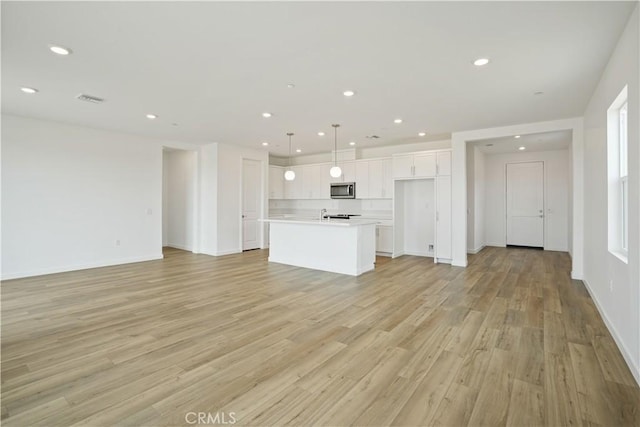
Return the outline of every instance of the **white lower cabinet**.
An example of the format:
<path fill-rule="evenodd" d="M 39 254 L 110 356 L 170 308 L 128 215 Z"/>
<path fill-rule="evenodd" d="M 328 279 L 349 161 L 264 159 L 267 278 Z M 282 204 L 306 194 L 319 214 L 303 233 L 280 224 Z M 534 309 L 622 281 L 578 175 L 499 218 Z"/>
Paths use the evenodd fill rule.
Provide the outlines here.
<path fill-rule="evenodd" d="M 390 256 L 393 252 L 393 226 L 377 225 L 376 232 L 376 252 Z"/>

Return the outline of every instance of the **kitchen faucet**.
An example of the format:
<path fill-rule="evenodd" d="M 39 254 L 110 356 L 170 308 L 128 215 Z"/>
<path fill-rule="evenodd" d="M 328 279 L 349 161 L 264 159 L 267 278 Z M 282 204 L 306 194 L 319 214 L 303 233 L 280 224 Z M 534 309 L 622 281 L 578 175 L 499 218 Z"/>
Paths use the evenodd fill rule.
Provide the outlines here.
<path fill-rule="evenodd" d="M 321 208 L 320 214 L 320 218 L 319 218 L 321 222 L 324 218 L 326 213 L 327 213 L 327 209 L 323 208 L 322 210 Z"/>

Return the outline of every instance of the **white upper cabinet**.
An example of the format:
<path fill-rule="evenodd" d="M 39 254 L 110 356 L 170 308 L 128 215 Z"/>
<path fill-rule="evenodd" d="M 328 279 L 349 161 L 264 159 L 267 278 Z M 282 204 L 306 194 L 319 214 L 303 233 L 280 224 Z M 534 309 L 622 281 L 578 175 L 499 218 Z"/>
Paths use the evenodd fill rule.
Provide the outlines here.
<path fill-rule="evenodd" d="M 355 173 L 355 161 L 342 162 L 344 161 L 338 161 L 338 165 L 341 169 L 342 173 L 339 178 L 335 178 L 330 176 L 330 182 L 355 182 L 356 178 Z M 333 163 L 327 166 L 329 169 L 335 165 Z"/>
<path fill-rule="evenodd" d="M 330 188 L 331 178 L 329 172 L 331 166 L 326 164 L 322 164 L 318 165 L 320 170 L 319 184 L 319 199 L 330 199 Z"/>
<path fill-rule="evenodd" d="M 370 198 L 370 188 L 371 184 L 370 177 L 370 161 L 356 161 L 355 164 L 355 171 L 356 193 L 356 198 L 361 199 L 366 199 Z"/>
<path fill-rule="evenodd" d="M 295 172 L 295 179 L 291 181 L 284 181 L 284 195 L 286 199 L 300 199 L 304 198 L 303 177 L 303 166 L 293 166 L 289 168 Z"/>
<path fill-rule="evenodd" d="M 437 153 L 437 175 L 442 176 L 451 176 L 451 151 L 442 151 Z"/>
<path fill-rule="evenodd" d="M 413 158 L 414 157 L 411 153 L 410 155 L 399 155 L 393 157 L 393 178 L 413 178 L 413 171 L 414 167 Z"/>
<path fill-rule="evenodd" d="M 324 199 L 329 199 L 330 195 L 330 180 L 329 169 L 330 167 L 325 164 L 314 164 L 310 165 L 302 166 L 301 182 L 302 188 L 301 199 L 313 199 L 317 200 Z"/>
<path fill-rule="evenodd" d="M 341 164 L 338 165 L 342 167 L 342 175 L 343 181 L 341 182 L 355 182 L 356 180 L 355 167 L 355 162 L 345 162 Z"/>
<path fill-rule="evenodd" d="M 414 177 L 434 177 L 436 174 L 436 154 L 415 154 L 414 157 Z"/>
<path fill-rule="evenodd" d="M 430 152 L 407 154 L 397 155 L 393 157 L 393 179 L 432 178 L 439 175 L 450 175 L 451 171 L 451 151 L 438 151 L 436 152 Z"/>
<path fill-rule="evenodd" d="M 269 199 L 284 199 L 284 168 L 277 166 L 269 165 Z"/>
<path fill-rule="evenodd" d="M 319 198 L 319 185 L 321 170 L 319 165 L 309 165 L 303 167 L 301 179 L 302 183 L 302 199 L 314 199 Z"/>
<path fill-rule="evenodd" d="M 368 198 L 375 199 L 393 198 L 393 190 L 392 163 L 392 159 L 379 159 L 377 160 L 370 160 L 368 163 L 369 180 L 368 191 Z M 360 187 L 357 187 L 358 192 Z"/>

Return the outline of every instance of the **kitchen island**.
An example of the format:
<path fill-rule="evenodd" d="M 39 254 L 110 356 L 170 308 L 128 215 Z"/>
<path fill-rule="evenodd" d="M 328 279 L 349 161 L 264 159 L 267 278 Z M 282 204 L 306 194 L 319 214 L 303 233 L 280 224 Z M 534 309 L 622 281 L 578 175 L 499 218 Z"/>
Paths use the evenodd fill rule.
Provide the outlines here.
<path fill-rule="evenodd" d="M 376 236 L 376 221 L 360 219 L 340 220 L 280 219 L 268 219 L 263 221 L 270 223 L 270 233 L 269 262 L 273 262 L 356 276 L 374 269 Z"/>

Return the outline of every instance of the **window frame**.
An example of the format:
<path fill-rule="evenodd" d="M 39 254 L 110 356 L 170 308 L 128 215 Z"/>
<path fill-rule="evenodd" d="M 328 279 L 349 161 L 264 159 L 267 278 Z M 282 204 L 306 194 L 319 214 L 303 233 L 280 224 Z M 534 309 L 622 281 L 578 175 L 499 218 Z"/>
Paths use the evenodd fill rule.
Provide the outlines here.
<path fill-rule="evenodd" d="M 628 139 L 628 102 L 627 85 L 622 90 L 611 104 L 607 111 L 607 150 L 608 204 L 608 251 L 623 262 L 628 263 Z"/>

